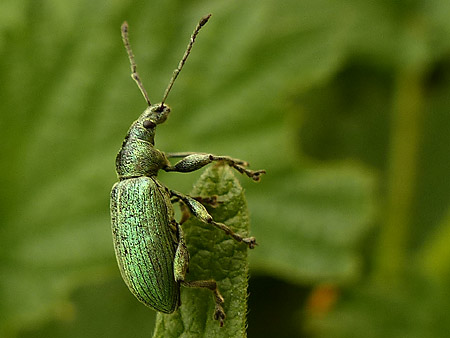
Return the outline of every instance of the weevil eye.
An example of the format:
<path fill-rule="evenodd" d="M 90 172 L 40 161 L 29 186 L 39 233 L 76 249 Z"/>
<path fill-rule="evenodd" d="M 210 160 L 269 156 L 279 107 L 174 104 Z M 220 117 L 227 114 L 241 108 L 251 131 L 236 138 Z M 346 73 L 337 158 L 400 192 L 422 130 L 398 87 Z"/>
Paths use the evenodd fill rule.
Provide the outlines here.
<path fill-rule="evenodd" d="M 143 121 L 143 124 L 144 128 L 148 129 L 153 128 L 156 126 L 156 123 L 149 119 L 147 119 Z"/>

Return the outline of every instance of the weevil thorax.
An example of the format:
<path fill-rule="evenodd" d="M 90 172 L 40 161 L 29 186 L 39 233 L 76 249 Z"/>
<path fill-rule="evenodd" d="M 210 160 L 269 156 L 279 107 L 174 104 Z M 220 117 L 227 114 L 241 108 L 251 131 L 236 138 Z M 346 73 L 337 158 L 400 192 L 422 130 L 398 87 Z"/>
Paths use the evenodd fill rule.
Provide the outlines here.
<path fill-rule="evenodd" d="M 154 147 L 154 139 L 156 126 L 164 122 L 170 113 L 170 109 L 167 105 L 159 103 L 148 107 L 130 127 L 119 152 L 116 158 L 116 169 L 119 179 L 124 179 L 133 177 L 148 176 L 156 176 L 158 171 L 169 164 L 165 154 Z"/>

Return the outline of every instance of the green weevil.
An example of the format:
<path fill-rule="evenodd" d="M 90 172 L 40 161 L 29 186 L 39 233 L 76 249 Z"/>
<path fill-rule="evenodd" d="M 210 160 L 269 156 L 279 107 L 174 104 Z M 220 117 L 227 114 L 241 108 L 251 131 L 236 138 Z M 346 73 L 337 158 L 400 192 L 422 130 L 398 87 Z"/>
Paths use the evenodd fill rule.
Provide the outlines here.
<path fill-rule="evenodd" d="M 186 281 L 185 277 L 188 269 L 189 257 L 181 227 L 182 221 L 176 222 L 173 203 L 179 203 L 184 211 L 182 219 L 186 219 L 187 210 L 197 218 L 222 230 L 237 241 L 244 243 L 250 248 L 254 248 L 256 242 L 254 237 L 245 238 L 235 233 L 226 225 L 213 220 L 200 200 L 169 189 L 157 179 L 158 170 L 181 172 L 190 172 L 216 161 L 222 161 L 256 181 L 265 170 L 252 171 L 247 168 L 249 163 L 226 156 L 219 156 L 203 153 L 164 153 L 154 147 L 155 127 L 167 119 L 170 109 L 165 103 L 169 91 L 187 59 L 199 31 L 212 15 L 207 15 L 201 19 L 194 31 L 184 55 L 178 66 L 174 71 L 161 103 L 152 105 L 137 72 L 136 65 L 128 37 L 128 25 L 125 21 L 121 28 L 123 41 L 131 64 L 131 75 L 137 84 L 149 106 L 130 127 L 116 158 L 116 169 L 119 181 L 112 188 L 110 202 L 113 238 L 115 253 L 122 278 L 134 296 L 147 306 L 163 313 L 173 313 L 180 305 L 180 286 L 206 288 L 213 292 L 215 303 L 214 319 L 218 320 L 221 327 L 225 318 L 225 313 L 222 306 L 223 299 L 214 280 Z M 169 162 L 168 158 L 181 158 L 174 166 Z"/>

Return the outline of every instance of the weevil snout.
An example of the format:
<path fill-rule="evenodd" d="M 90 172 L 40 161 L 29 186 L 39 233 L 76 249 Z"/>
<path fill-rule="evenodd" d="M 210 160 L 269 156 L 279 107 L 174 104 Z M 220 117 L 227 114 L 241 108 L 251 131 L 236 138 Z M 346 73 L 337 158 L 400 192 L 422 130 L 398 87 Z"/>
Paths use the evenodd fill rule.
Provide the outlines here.
<path fill-rule="evenodd" d="M 152 106 L 148 108 L 149 112 L 148 118 L 154 122 L 157 125 L 162 123 L 165 122 L 170 112 L 170 107 L 164 104 L 159 103 L 159 104 L 152 105 Z"/>
<path fill-rule="evenodd" d="M 159 104 L 153 105 L 147 108 L 141 116 L 140 119 L 143 123 L 144 128 L 148 129 L 152 129 L 156 127 L 156 125 L 160 124 L 165 122 L 170 112 L 170 107 L 164 104 Z"/>

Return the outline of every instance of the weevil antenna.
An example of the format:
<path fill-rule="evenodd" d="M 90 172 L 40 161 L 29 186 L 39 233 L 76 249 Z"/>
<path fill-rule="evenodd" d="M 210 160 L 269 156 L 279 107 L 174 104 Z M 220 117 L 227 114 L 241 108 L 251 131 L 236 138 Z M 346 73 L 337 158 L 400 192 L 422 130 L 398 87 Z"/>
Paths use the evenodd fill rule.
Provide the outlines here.
<path fill-rule="evenodd" d="M 138 86 L 142 94 L 147 102 L 150 107 L 151 103 L 147 93 L 137 72 L 137 67 L 131 47 L 129 42 L 128 33 L 128 24 L 126 21 L 122 24 L 121 29 L 122 39 L 128 55 L 131 67 L 131 76 Z"/>
<path fill-rule="evenodd" d="M 166 90 L 163 97 L 160 108 L 162 109 L 164 104 L 171 89 L 175 81 L 183 67 L 191 51 L 193 45 L 198 34 L 200 30 L 208 21 L 212 14 L 208 14 L 201 19 L 195 29 L 191 36 L 189 43 L 185 52 L 181 60 L 178 65 L 178 66 L 174 71 L 172 77 Z"/>

